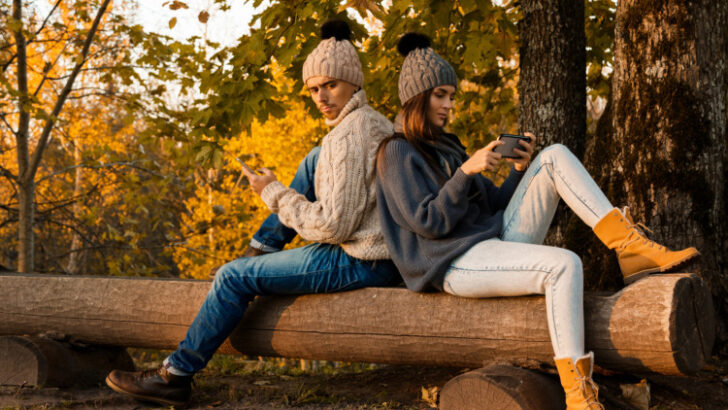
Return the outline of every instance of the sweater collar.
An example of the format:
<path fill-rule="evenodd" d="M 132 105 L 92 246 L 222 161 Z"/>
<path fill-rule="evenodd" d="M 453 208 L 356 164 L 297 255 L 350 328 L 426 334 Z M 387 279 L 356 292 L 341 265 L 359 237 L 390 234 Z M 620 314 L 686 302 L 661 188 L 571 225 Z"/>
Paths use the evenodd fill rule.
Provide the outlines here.
<path fill-rule="evenodd" d="M 357 109 L 367 104 L 366 95 L 364 89 L 360 89 L 359 91 L 355 92 L 336 118 L 330 120 L 326 118 L 325 123 L 330 126 L 334 127 L 340 123 L 348 114 Z"/>

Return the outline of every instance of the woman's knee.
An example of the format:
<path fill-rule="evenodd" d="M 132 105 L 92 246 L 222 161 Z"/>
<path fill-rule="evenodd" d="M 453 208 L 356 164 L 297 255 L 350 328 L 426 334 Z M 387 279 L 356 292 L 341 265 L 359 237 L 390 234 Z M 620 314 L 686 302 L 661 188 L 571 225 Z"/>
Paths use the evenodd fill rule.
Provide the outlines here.
<path fill-rule="evenodd" d="M 554 144 L 550 145 L 542 150 L 536 158 L 546 158 L 553 159 L 566 156 L 573 156 L 573 153 L 569 149 L 569 148 L 564 145 L 559 143 Z"/>
<path fill-rule="evenodd" d="M 559 250 L 555 254 L 552 260 L 555 262 L 557 267 L 554 272 L 558 278 L 568 278 L 572 281 L 576 281 L 581 285 L 583 282 L 583 266 L 580 257 L 575 253 L 567 249 L 558 248 Z"/>

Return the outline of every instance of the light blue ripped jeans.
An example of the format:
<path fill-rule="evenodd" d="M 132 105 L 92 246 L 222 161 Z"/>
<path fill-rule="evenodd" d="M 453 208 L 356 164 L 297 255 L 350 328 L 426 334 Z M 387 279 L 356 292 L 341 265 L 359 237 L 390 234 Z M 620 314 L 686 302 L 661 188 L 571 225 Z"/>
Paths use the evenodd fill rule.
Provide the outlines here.
<path fill-rule="evenodd" d="M 569 250 L 541 245 L 554 216 L 559 199 L 563 199 L 570 208 L 592 229 L 599 220 L 614 208 L 584 168 L 580 161 L 563 145 L 555 144 L 543 150 L 528 168 L 513 195 L 504 213 L 504 221 L 500 238 L 494 238 L 478 243 L 454 261 L 445 276 L 443 287 L 446 292 L 457 296 L 477 298 L 544 294 L 547 310 L 547 320 L 555 358 L 577 358 L 584 355 L 583 282 L 582 264 L 578 256 Z"/>

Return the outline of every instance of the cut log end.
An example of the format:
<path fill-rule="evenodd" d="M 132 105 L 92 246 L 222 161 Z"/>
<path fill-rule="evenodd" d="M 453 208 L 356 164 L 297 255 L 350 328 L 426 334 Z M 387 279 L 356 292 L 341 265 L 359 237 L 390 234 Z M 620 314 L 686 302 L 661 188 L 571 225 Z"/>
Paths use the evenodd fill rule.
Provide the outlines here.
<path fill-rule="evenodd" d="M 1 336 L 0 341 L 0 385 L 29 385 L 49 387 L 80 387 L 95 386 L 101 384 L 109 372 L 114 369 L 127 370 L 134 370 L 133 361 L 124 348 L 92 346 L 82 347 L 76 346 L 66 343 L 40 337 L 12 336 Z"/>
<path fill-rule="evenodd" d="M 449 381 L 443 388 L 440 398 L 440 410 L 468 410 L 497 408 L 507 410 L 563 410 L 564 394 L 558 381 L 554 378 L 532 371 L 508 365 L 493 365 L 465 373 Z"/>
<path fill-rule="evenodd" d="M 702 368 L 710 356 L 715 336 L 715 321 L 711 295 L 701 278 L 695 275 L 687 275 L 677 282 L 674 289 L 674 304 L 670 321 L 674 358 L 677 368 L 684 374 L 693 374 Z"/>
<path fill-rule="evenodd" d="M 8 336 L 4 337 L 0 337 L 0 370 L 0 385 L 42 385 L 47 378 L 47 363 L 44 356 L 37 347 L 37 346 L 26 338 L 13 336 Z"/>

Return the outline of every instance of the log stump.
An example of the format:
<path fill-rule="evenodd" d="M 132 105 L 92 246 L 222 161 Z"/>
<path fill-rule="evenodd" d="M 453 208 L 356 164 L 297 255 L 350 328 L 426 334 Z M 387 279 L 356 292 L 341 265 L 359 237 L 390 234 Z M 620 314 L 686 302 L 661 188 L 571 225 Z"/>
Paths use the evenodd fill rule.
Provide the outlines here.
<path fill-rule="evenodd" d="M 48 387 L 87 387 L 101 384 L 111 369 L 134 370 L 134 363 L 124 347 L 79 346 L 42 337 L 12 336 L 1 336 L 0 341 L 0 385 L 30 385 Z"/>
<path fill-rule="evenodd" d="M 454 378 L 445 385 L 440 395 L 440 410 L 485 410 L 489 409 L 508 410 L 563 410 L 565 401 L 564 393 L 557 379 L 537 372 L 508 365 L 492 365 L 468 372 Z"/>

